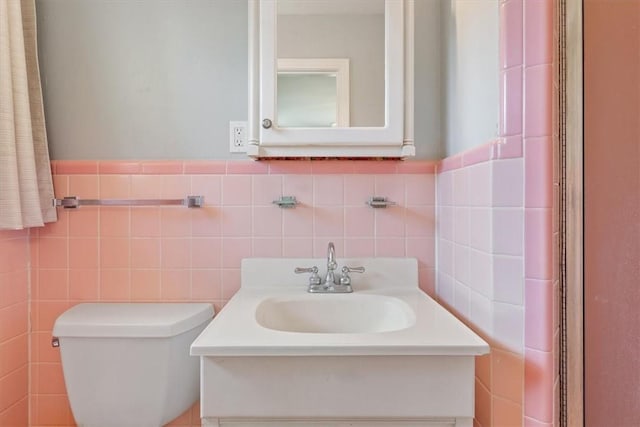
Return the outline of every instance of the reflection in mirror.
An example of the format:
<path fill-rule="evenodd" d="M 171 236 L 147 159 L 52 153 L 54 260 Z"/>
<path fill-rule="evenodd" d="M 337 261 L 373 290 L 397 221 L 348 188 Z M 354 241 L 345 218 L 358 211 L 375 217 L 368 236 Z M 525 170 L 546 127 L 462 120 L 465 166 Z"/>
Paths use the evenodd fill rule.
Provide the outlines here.
<path fill-rule="evenodd" d="M 335 74 L 319 73 L 284 73 L 279 70 L 277 82 L 277 98 L 278 108 L 277 123 L 279 127 L 337 127 L 337 103 L 336 80 Z"/>
<path fill-rule="evenodd" d="M 349 127 L 349 59 L 297 59 L 278 59 L 277 90 L 277 127 Z"/>
<path fill-rule="evenodd" d="M 344 114 L 340 113 L 340 102 L 330 107 L 327 93 L 319 90 L 320 85 L 328 86 L 327 81 L 321 82 L 320 76 L 298 75 L 297 79 L 289 75 L 281 79 L 281 69 L 278 65 L 278 77 L 277 122 L 279 127 L 322 127 L 331 126 L 342 127 L 384 127 L 385 121 L 385 0 L 277 0 L 277 54 L 279 61 L 304 58 L 344 58 L 349 62 L 348 111 Z M 294 94 L 282 92 L 279 84 L 289 87 L 303 82 L 315 84 L 314 92 L 322 94 L 316 99 L 311 98 L 311 92 Z M 324 118 L 317 117 L 292 120 L 291 112 L 299 113 L 303 110 L 309 113 L 315 110 L 324 112 Z M 332 113 L 335 119 L 328 119 Z M 283 107 L 280 102 L 287 102 Z"/>

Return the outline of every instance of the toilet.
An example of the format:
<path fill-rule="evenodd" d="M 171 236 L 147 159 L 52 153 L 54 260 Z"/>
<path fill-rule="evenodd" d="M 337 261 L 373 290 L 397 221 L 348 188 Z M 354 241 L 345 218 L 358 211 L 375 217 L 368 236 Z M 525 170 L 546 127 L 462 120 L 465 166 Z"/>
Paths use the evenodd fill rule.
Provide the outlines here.
<path fill-rule="evenodd" d="M 189 346 L 215 315 L 212 305 L 203 303 L 82 303 L 71 308 L 58 317 L 53 328 L 53 344 L 60 347 L 64 378 L 73 415 L 79 427 L 160 427 L 173 420 L 195 403 L 199 397 L 199 359 L 189 355 Z"/>

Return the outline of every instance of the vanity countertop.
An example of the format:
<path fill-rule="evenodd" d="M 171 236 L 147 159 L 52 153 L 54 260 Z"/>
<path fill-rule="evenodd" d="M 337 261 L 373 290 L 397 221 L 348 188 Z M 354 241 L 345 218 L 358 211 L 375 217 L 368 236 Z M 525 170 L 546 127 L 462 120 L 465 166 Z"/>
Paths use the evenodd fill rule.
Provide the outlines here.
<path fill-rule="evenodd" d="M 371 258 L 338 260 L 340 266 L 365 266 L 365 274 L 353 275 L 353 294 L 310 294 L 306 292 L 306 277 L 292 273 L 294 268 L 315 265 L 322 267 L 326 260 L 316 259 L 284 259 L 250 258 L 243 260 L 242 269 L 241 288 L 193 343 L 191 347 L 191 356 L 346 356 L 365 355 L 376 356 L 403 355 L 412 356 L 421 355 L 460 356 L 481 355 L 489 352 L 489 345 L 454 316 L 418 288 L 417 260 L 409 258 Z M 348 302 L 372 300 L 382 295 L 381 300 L 399 302 L 398 306 L 406 307 L 411 317 L 410 326 L 399 329 L 380 332 L 346 333 L 309 333 L 270 329 L 261 325 L 256 314 L 261 303 L 267 300 L 276 301 L 302 301 L 307 304 L 328 300 Z M 325 316 L 333 316 L 330 311 Z"/>

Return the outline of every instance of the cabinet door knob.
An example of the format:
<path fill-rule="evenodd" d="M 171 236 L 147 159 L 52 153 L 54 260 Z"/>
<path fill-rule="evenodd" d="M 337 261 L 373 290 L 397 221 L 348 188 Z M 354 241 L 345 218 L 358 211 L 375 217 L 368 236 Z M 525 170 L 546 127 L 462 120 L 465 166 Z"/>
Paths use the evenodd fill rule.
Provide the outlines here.
<path fill-rule="evenodd" d="M 270 119 L 266 118 L 262 120 L 262 127 L 266 129 L 267 129 L 271 128 L 273 123 L 272 122 Z"/>

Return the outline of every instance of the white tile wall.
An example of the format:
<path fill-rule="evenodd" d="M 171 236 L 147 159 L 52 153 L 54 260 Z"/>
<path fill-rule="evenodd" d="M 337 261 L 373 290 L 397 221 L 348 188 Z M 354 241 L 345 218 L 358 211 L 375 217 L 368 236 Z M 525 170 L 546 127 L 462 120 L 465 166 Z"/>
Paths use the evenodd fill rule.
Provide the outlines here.
<path fill-rule="evenodd" d="M 522 158 L 494 160 L 443 172 L 437 175 L 437 247 L 438 261 L 437 296 L 455 310 L 459 316 L 463 317 L 507 349 L 519 353 L 523 353 L 524 331 L 524 264 L 523 260 L 524 230 L 524 165 Z"/>

